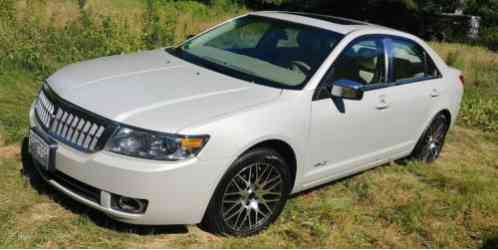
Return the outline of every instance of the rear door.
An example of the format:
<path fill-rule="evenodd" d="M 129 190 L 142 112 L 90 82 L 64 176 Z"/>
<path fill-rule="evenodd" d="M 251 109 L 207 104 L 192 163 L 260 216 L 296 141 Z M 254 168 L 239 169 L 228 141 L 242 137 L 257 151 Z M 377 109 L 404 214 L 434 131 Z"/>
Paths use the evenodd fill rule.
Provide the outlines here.
<path fill-rule="evenodd" d="M 442 91 L 441 76 L 430 57 L 419 44 L 413 41 L 405 38 L 397 37 L 390 37 L 387 41 L 387 48 L 389 56 L 390 66 L 389 80 L 391 87 L 388 88 L 388 93 L 391 112 L 391 116 L 388 122 L 393 129 L 386 132 L 385 136 L 390 138 L 391 143 L 400 142 L 399 154 L 405 154 L 410 153 L 416 142 L 426 122 L 430 117 L 433 105 L 438 101 Z"/>

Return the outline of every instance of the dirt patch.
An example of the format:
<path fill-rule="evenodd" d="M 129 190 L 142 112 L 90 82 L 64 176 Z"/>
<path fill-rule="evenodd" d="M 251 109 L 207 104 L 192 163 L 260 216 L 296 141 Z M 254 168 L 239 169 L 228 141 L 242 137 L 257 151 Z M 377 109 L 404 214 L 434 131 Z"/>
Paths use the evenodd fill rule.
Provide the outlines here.
<path fill-rule="evenodd" d="M 12 146 L 8 146 L 0 147 L 0 158 L 14 158 L 18 160 L 20 160 L 20 146 L 18 145 L 10 145 Z"/>
<path fill-rule="evenodd" d="M 59 218 L 71 217 L 71 213 L 66 213 L 63 208 L 58 205 L 54 203 L 43 202 L 41 203 L 35 204 L 29 207 L 24 211 L 20 214 L 17 215 L 18 224 L 22 227 L 32 227 L 30 226 L 46 223 L 52 219 L 56 218 L 61 219 Z"/>
<path fill-rule="evenodd" d="M 49 220 L 54 217 L 56 217 L 50 212 L 56 209 L 54 205 L 49 203 L 39 203 L 41 204 L 36 204 L 29 208 L 26 212 L 22 213 L 21 219 L 19 220 L 24 220 L 28 223 L 45 222 Z"/>

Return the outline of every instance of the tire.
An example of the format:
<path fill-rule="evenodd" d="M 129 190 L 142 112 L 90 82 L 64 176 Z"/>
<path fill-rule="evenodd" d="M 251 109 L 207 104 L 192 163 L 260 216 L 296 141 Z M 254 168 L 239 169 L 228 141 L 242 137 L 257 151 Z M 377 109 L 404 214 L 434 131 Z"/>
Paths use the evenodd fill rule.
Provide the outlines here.
<path fill-rule="evenodd" d="M 217 234 L 235 236 L 248 236 L 256 234 L 264 230 L 275 221 L 282 211 L 288 198 L 291 186 L 289 169 L 287 164 L 283 158 L 274 150 L 266 148 L 258 148 L 250 151 L 241 156 L 232 164 L 223 177 L 217 187 L 201 223 L 201 227 L 210 232 Z"/>
<path fill-rule="evenodd" d="M 433 119 L 429 126 L 424 132 L 418 142 L 410 158 L 427 163 L 431 163 L 438 159 L 439 155 L 443 148 L 446 137 L 449 127 L 450 122 L 448 117 L 442 113 L 438 113 Z"/>

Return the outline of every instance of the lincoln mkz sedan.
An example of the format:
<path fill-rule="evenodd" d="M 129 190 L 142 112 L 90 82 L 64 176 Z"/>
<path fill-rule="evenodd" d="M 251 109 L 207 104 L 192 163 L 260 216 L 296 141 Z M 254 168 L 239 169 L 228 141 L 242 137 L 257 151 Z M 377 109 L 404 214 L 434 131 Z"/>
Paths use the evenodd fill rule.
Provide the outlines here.
<path fill-rule="evenodd" d="M 229 20 L 187 40 L 179 46 L 125 55 L 119 55 L 91 60 L 64 67 L 45 81 L 30 111 L 29 152 L 36 168 L 44 180 L 66 195 L 123 222 L 144 225 L 200 224 L 209 231 L 225 235 L 247 236 L 260 232 L 276 220 L 290 195 L 402 158 L 410 158 L 429 163 L 437 159 L 444 144 L 445 136 L 457 117 L 463 92 L 463 77 L 459 71 L 450 67 L 424 42 L 415 36 L 384 27 L 347 19 L 303 13 L 275 12 L 256 12 Z"/>

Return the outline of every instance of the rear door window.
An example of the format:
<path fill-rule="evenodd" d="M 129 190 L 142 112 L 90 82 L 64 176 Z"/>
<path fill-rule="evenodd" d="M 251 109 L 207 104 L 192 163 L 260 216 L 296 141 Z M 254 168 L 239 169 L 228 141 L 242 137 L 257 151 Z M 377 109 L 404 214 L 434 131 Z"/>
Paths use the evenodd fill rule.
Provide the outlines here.
<path fill-rule="evenodd" d="M 423 80 L 424 79 L 438 77 L 439 73 L 432 60 L 422 47 L 415 42 L 403 39 L 393 39 L 391 44 L 392 68 L 393 72 L 392 73 L 394 82 L 402 82 Z"/>

